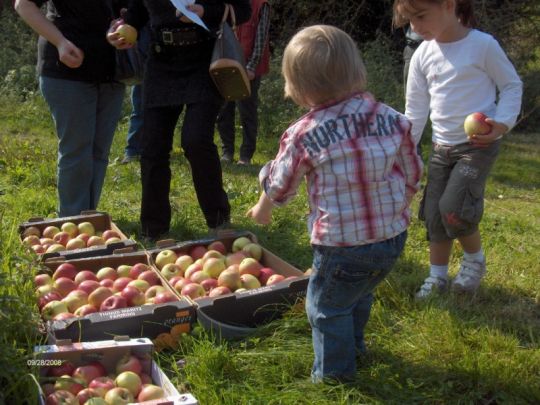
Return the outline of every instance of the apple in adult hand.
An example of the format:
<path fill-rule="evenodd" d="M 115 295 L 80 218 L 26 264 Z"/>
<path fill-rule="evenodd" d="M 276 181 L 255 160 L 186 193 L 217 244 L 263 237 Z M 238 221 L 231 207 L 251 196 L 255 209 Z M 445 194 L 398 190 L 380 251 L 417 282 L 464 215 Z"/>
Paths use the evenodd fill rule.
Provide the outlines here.
<path fill-rule="evenodd" d="M 136 397 L 142 387 L 142 382 L 138 374 L 131 371 L 125 371 L 117 375 L 115 382 L 117 387 L 125 388 L 129 390 L 134 397 Z"/>
<path fill-rule="evenodd" d="M 257 288 L 261 287 L 259 280 L 254 275 L 246 273 L 247 274 L 242 274 L 240 277 L 242 287 L 248 289 L 248 290 Z"/>
<path fill-rule="evenodd" d="M 464 122 L 464 131 L 470 139 L 474 134 L 481 134 L 479 135 L 488 134 L 491 130 L 491 125 L 486 122 L 487 116 L 480 112 L 474 112 L 476 113 L 469 114 L 466 118 Z"/>
<path fill-rule="evenodd" d="M 57 315 L 61 313 L 68 312 L 69 312 L 67 306 L 64 302 L 60 301 L 52 301 L 48 303 L 42 308 L 41 314 L 44 320 L 51 320 Z"/>
<path fill-rule="evenodd" d="M 120 387 L 116 387 L 107 392 L 104 398 L 107 404 L 112 405 L 122 405 L 134 402 L 134 397 L 128 389 Z"/>
<path fill-rule="evenodd" d="M 52 285 L 53 283 L 53 281 L 50 275 L 48 274 L 39 274 L 35 276 L 34 281 L 35 286 Z"/>
<path fill-rule="evenodd" d="M 89 294 L 88 299 L 88 303 L 93 306 L 97 308 L 100 308 L 102 303 L 108 298 L 113 295 L 113 293 L 109 288 L 101 286 L 97 287 L 92 293 Z"/>
<path fill-rule="evenodd" d="M 75 276 L 74 280 L 77 285 L 79 285 L 84 281 L 89 280 L 98 281 L 98 276 L 97 278 L 96 274 L 89 270 L 83 270 L 79 272 Z"/>
<path fill-rule="evenodd" d="M 73 264 L 69 263 L 61 263 L 56 269 L 53 274 L 53 280 L 55 280 L 60 277 L 66 277 L 74 280 L 75 277 L 78 271 L 76 267 Z"/>
<path fill-rule="evenodd" d="M 58 227 L 51 225 L 46 227 L 45 227 L 42 234 L 42 237 L 47 238 L 51 238 L 51 240 L 54 236 L 55 235 L 60 232 L 60 229 Z"/>
<path fill-rule="evenodd" d="M 96 361 L 92 362 L 82 366 L 77 367 L 74 371 L 72 376 L 77 378 L 81 378 L 85 383 L 86 386 L 93 380 L 99 377 L 107 376 L 107 372 L 104 366 L 100 363 Z"/>
<path fill-rule="evenodd" d="M 169 249 L 165 249 L 158 253 L 155 259 L 155 263 L 157 267 L 161 270 L 166 264 L 173 263 L 177 260 L 177 255 L 174 251 Z"/>
<path fill-rule="evenodd" d="M 165 393 L 163 389 L 157 385 L 151 384 L 144 384 L 141 390 L 138 395 L 137 400 L 138 402 L 142 402 L 151 400 L 160 399 L 165 397 Z"/>
<path fill-rule="evenodd" d="M 181 276 L 185 273 L 184 272 L 181 267 L 173 262 L 165 264 L 160 271 L 163 276 L 164 277 L 168 280 L 176 276 Z"/>
<path fill-rule="evenodd" d="M 48 396 L 47 395 L 46 401 L 46 405 L 79 405 L 79 401 L 77 399 L 75 395 L 68 391 L 63 390 L 59 390 L 54 392 Z"/>
<path fill-rule="evenodd" d="M 101 377 L 99 377 L 92 380 L 89 384 L 89 388 L 93 389 L 99 393 L 101 397 L 104 397 L 106 392 L 111 389 L 115 387 L 115 383 L 114 380 L 109 377 L 105 376 Z"/>
<path fill-rule="evenodd" d="M 79 231 L 77 225 L 74 223 L 69 221 L 64 223 L 61 226 L 61 230 L 67 233 L 69 233 L 68 234 L 70 238 L 74 238 L 78 235 Z"/>
<path fill-rule="evenodd" d="M 94 313 L 98 312 L 98 309 L 95 307 L 89 304 L 85 304 L 77 309 L 74 313 L 76 316 L 81 317 Z"/>
<path fill-rule="evenodd" d="M 95 389 L 91 388 L 85 388 L 83 389 L 77 393 L 77 398 L 79 402 L 79 404 L 87 404 L 90 399 L 93 398 L 100 398 L 104 396 L 105 392 L 104 392 L 102 396 L 101 393 Z"/>
<path fill-rule="evenodd" d="M 121 291 L 121 295 L 126 301 L 128 306 L 132 307 L 133 306 L 139 306 L 144 304 L 146 300 L 145 297 L 144 292 L 133 286 L 127 286 Z"/>
<path fill-rule="evenodd" d="M 250 243 L 252 243 L 250 239 L 246 237 L 239 237 L 233 241 L 232 250 L 233 254 L 235 252 L 241 251 L 243 248 L 245 246 Z"/>
<path fill-rule="evenodd" d="M 119 38 L 124 40 L 127 43 L 132 45 L 136 43 L 137 39 L 137 31 L 133 26 L 124 23 L 124 24 L 119 25 L 114 33 L 118 34 Z"/>
<path fill-rule="evenodd" d="M 89 235 L 87 236 L 91 236 L 95 235 L 95 229 L 94 225 L 90 222 L 82 222 L 78 224 L 78 228 L 79 234 L 83 234 L 82 233 Z"/>
<path fill-rule="evenodd" d="M 113 295 L 104 300 L 101 305 L 99 309 L 101 311 L 107 311 L 124 308 L 128 307 L 126 299 L 123 296 L 119 295 Z"/>
<path fill-rule="evenodd" d="M 202 297 L 206 295 L 206 291 L 204 289 L 200 284 L 192 282 L 186 285 L 182 288 L 181 293 L 183 295 L 188 296 L 193 299 L 196 299 Z"/>
<path fill-rule="evenodd" d="M 127 371 L 133 372 L 138 375 L 142 372 L 142 365 L 139 359 L 135 356 L 131 354 L 125 354 L 117 363 L 115 369 L 117 374 Z"/>
<path fill-rule="evenodd" d="M 54 387 L 56 391 L 63 390 L 70 392 L 75 395 L 79 392 L 84 388 L 86 384 L 81 378 L 73 377 L 69 375 L 63 375 L 58 377 L 55 383 Z"/>
<path fill-rule="evenodd" d="M 111 267 L 104 267 L 100 269 L 99 269 L 97 273 L 96 274 L 97 280 L 101 281 L 105 279 L 116 280 L 118 277 L 117 271 L 113 268 Z"/>

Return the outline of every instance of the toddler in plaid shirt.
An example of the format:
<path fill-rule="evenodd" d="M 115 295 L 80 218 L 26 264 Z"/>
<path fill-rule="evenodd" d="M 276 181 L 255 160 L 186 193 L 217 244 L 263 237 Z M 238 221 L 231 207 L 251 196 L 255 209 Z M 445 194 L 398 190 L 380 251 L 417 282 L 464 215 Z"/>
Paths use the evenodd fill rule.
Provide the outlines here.
<path fill-rule="evenodd" d="M 328 378 L 346 381 L 353 379 L 356 372 L 356 355 L 365 351 L 364 328 L 368 320 L 373 298 L 373 290 L 388 274 L 403 249 L 410 220 L 409 203 L 418 190 L 422 167 L 411 133 L 411 125 L 404 116 L 374 99 L 365 89 L 366 71 L 355 43 L 346 33 L 332 26 L 316 25 L 301 30 L 291 39 L 284 52 L 282 70 L 285 80 L 285 94 L 298 104 L 311 110 L 287 128 L 281 139 L 278 155 L 263 167 L 259 175 L 262 191 L 259 202 L 247 212 L 259 224 L 269 224 L 273 207 L 287 203 L 295 194 L 301 181 L 306 178 L 310 209 L 308 224 L 314 255 L 313 266 L 307 293 L 306 310 L 312 329 L 315 358 L 312 370 L 312 380 L 316 383 Z"/>

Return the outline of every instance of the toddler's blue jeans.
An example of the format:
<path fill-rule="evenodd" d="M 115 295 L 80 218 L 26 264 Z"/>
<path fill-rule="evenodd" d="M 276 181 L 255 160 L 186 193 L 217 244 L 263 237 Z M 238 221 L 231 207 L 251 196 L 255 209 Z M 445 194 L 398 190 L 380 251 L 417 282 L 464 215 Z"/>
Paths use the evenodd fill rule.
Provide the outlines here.
<path fill-rule="evenodd" d="M 368 321 L 373 300 L 373 290 L 389 273 L 403 250 L 408 232 L 403 232 L 395 237 L 387 240 L 371 244 L 348 247 L 338 247 L 313 245 L 314 257 L 312 271 L 307 291 L 306 311 L 311 326 L 315 360 L 312 371 L 312 382 L 319 382 L 327 378 L 345 381 L 353 380 L 356 372 L 356 355 L 365 351 L 364 329 Z"/>

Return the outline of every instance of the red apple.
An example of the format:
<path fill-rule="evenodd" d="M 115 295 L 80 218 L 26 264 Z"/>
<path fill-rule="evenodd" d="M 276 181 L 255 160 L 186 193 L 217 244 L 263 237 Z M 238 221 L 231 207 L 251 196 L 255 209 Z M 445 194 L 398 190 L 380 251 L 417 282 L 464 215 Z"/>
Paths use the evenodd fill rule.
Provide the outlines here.
<path fill-rule="evenodd" d="M 121 239 L 121 235 L 117 232 L 113 230 L 109 229 L 102 232 L 102 238 L 106 241 L 111 238 L 114 237 L 120 239 Z"/>
<path fill-rule="evenodd" d="M 76 368 L 73 373 L 73 377 L 80 378 L 84 381 L 87 386 L 92 380 L 93 380 L 99 377 L 107 376 L 107 371 L 103 365 L 97 361 L 94 361 L 90 363 Z"/>
<path fill-rule="evenodd" d="M 74 280 L 77 285 L 81 284 L 84 281 L 89 280 L 98 281 L 98 276 L 97 278 L 96 274 L 89 270 L 83 270 L 79 272 L 75 276 Z"/>
<path fill-rule="evenodd" d="M 79 402 L 81 405 L 85 404 L 92 398 L 99 398 L 103 397 L 105 393 L 101 394 L 98 390 L 91 388 L 85 388 L 83 389 L 77 393 L 77 398 Z"/>
<path fill-rule="evenodd" d="M 151 286 L 145 293 L 145 298 L 147 302 L 154 299 L 156 295 L 160 294 L 159 293 L 167 291 L 166 288 L 160 285 L 154 285 L 156 286 Z"/>
<path fill-rule="evenodd" d="M 178 298 L 172 293 L 168 291 L 163 292 L 159 293 L 155 296 L 153 303 L 156 304 L 162 304 L 162 303 L 178 301 Z"/>
<path fill-rule="evenodd" d="M 44 246 L 40 245 L 32 245 L 31 248 L 33 252 L 39 255 L 44 253 L 46 252 L 46 248 Z"/>
<path fill-rule="evenodd" d="M 142 365 L 139 359 L 135 356 L 131 354 L 126 354 L 118 361 L 115 368 L 116 374 L 119 374 L 126 371 L 131 371 L 138 375 L 142 372 Z"/>
<path fill-rule="evenodd" d="M 183 287 L 191 282 L 190 280 L 185 278 L 181 278 L 173 284 L 174 289 L 180 293 Z"/>
<path fill-rule="evenodd" d="M 76 239 L 82 239 L 84 243 L 86 247 L 88 242 L 88 241 L 90 237 L 91 236 L 85 233 L 79 233 L 81 234 L 77 235 Z"/>
<path fill-rule="evenodd" d="M 82 281 L 78 286 L 78 290 L 79 289 L 84 291 L 89 295 L 95 290 L 100 287 L 100 285 L 98 281 L 92 280 L 84 280 L 86 281 Z"/>
<path fill-rule="evenodd" d="M 88 303 L 93 306 L 97 308 L 100 308 L 102 303 L 108 298 L 113 295 L 113 293 L 109 288 L 101 286 L 97 287 L 92 293 L 89 294 L 88 299 Z"/>
<path fill-rule="evenodd" d="M 268 286 L 276 284 L 286 279 L 285 278 L 283 275 L 279 274 L 275 274 L 273 275 L 268 278 L 266 285 L 268 285 Z"/>
<path fill-rule="evenodd" d="M 266 285 L 269 278 L 271 276 L 276 273 L 272 269 L 268 267 L 263 267 L 265 268 L 260 269 L 260 272 L 258 278 L 262 286 Z"/>
<path fill-rule="evenodd" d="M 237 252 L 228 254 L 226 257 L 225 262 L 227 267 L 231 266 L 231 265 L 235 264 L 239 265 L 246 256 L 243 251 L 239 251 Z"/>
<path fill-rule="evenodd" d="M 46 399 L 46 405 L 79 405 L 79 402 L 75 396 L 75 395 L 68 391 L 63 390 L 59 390 L 52 393 Z"/>
<path fill-rule="evenodd" d="M 125 298 L 128 306 L 139 306 L 145 304 L 145 297 L 144 292 L 133 286 L 127 286 L 121 291 L 121 296 Z"/>
<path fill-rule="evenodd" d="M 53 281 L 50 275 L 48 274 L 39 274 L 35 276 L 34 281 L 35 286 L 52 285 L 53 283 Z"/>
<path fill-rule="evenodd" d="M 60 231 L 54 235 L 53 240 L 57 243 L 62 245 L 65 247 L 70 238 L 69 234 L 66 232 Z"/>
<path fill-rule="evenodd" d="M 152 270 L 148 270 L 141 273 L 138 277 L 138 279 L 147 282 L 150 286 L 162 284 L 161 283 L 159 276 Z"/>
<path fill-rule="evenodd" d="M 61 301 L 63 298 L 58 291 L 51 291 L 43 295 L 38 298 L 38 307 L 41 311 L 44 306 L 48 303 L 52 301 Z"/>
<path fill-rule="evenodd" d="M 114 281 L 113 287 L 113 291 L 115 292 L 119 292 L 123 290 L 132 280 L 131 278 L 127 277 L 120 277 Z"/>
<path fill-rule="evenodd" d="M 490 133 L 492 128 L 490 124 L 486 122 L 487 116 L 480 112 L 474 112 L 476 113 L 469 114 L 466 118 L 464 122 L 464 131 L 470 139 L 474 134 L 486 134 Z"/>
<path fill-rule="evenodd" d="M 209 291 L 208 297 L 215 297 L 231 293 L 231 290 L 228 288 L 224 286 L 218 286 Z"/>
<path fill-rule="evenodd" d="M 142 402 L 151 400 L 160 399 L 165 397 L 165 393 L 162 388 L 156 385 L 152 384 L 144 384 L 137 398 L 137 402 Z"/>
<path fill-rule="evenodd" d="M 209 279 L 202 280 L 200 283 L 200 285 L 204 288 L 206 292 L 208 292 L 217 287 L 218 285 L 217 279 L 211 278 L 207 278 Z"/>
<path fill-rule="evenodd" d="M 114 282 L 112 279 L 104 279 L 100 281 L 99 282 L 100 286 L 106 287 L 112 290 L 113 290 Z"/>
<path fill-rule="evenodd" d="M 72 279 L 73 281 L 77 273 L 77 269 L 73 264 L 69 263 L 61 263 L 54 272 L 53 275 L 53 280 L 55 280 L 60 277 L 66 277 Z"/>
<path fill-rule="evenodd" d="M 46 375 L 50 377 L 59 377 L 63 375 L 67 375 L 71 376 L 75 369 L 75 367 L 72 362 L 66 361 L 62 361 L 62 364 L 57 366 L 51 366 L 47 368 Z"/>
<path fill-rule="evenodd" d="M 133 279 L 137 279 L 143 272 L 150 270 L 149 266 L 143 263 L 135 263 L 131 268 L 129 273 L 129 277 Z"/>
<path fill-rule="evenodd" d="M 193 274 L 198 271 L 202 271 L 203 267 L 201 263 L 199 262 L 195 262 L 189 266 L 188 267 L 184 273 L 184 278 L 189 279 L 190 279 Z"/>
<path fill-rule="evenodd" d="M 127 306 L 127 302 L 125 298 L 120 295 L 113 295 L 104 300 L 100 307 L 99 311 L 106 311 L 124 308 L 128 307 Z"/>
<path fill-rule="evenodd" d="M 218 286 L 226 286 L 229 290 L 234 291 L 241 286 L 240 273 L 237 267 L 233 265 L 222 272 L 218 278 Z"/>
<path fill-rule="evenodd" d="M 193 260 L 196 260 L 203 257 L 207 250 L 207 249 L 205 246 L 199 245 L 198 246 L 192 247 L 189 252 L 189 256 L 191 256 Z"/>
<path fill-rule="evenodd" d="M 105 393 L 109 390 L 115 387 L 115 385 L 114 380 L 109 377 L 105 376 L 101 377 L 96 378 L 89 383 L 89 388 L 93 389 L 98 392 L 100 396 L 104 397 Z"/>
<path fill-rule="evenodd" d="M 198 284 L 201 284 L 202 281 L 209 279 L 211 279 L 211 276 L 207 273 L 203 271 L 198 271 L 194 273 L 193 273 L 190 278 L 191 281 Z M 217 283 L 217 278 L 216 281 Z"/>
<path fill-rule="evenodd" d="M 214 241 L 206 248 L 209 250 L 214 250 L 219 252 L 223 255 L 225 255 L 227 252 L 226 248 L 223 242 L 219 241 Z"/>
<path fill-rule="evenodd" d="M 195 283 L 189 283 L 182 288 L 181 293 L 183 295 L 188 296 L 193 299 L 199 298 L 205 296 L 206 292 L 203 287 L 199 284 Z"/>
<path fill-rule="evenodd" d="M 74 314 L 79 317 L 83 317 L 92 313 L 98 312 L 98 309 L 95 307 L 89 304 L 85 304 L 75 310 Z"/>

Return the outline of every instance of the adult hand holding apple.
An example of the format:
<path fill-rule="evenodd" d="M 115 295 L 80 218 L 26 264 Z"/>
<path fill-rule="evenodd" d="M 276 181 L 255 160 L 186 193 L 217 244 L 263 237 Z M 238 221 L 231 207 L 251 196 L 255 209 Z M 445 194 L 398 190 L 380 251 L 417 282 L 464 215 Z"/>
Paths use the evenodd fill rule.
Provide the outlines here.
<path fill-rule="evenodd" d="M 120 18 L 112 21 L 109 29 L 106 36 L 108 41 L 111 45 L 117 49 L 127 49 L 133 47 L 136 41 L 137 37 L 137 30 L 133 27 L 127 24 L 125 24 L 123 19 Z"/>
<path fill-rule="evenodd" d="M 467 116 L 464 122 L 464 129 L 471 143 L 478 146 L 486 146 L 499 139 L 508 131 L 508 127 L 504 124 L 498 122 L 488 117 L 484 113 L 476 112 Z"/>

